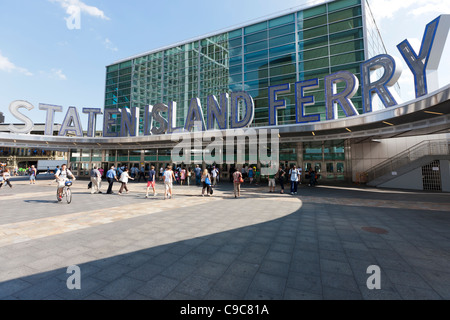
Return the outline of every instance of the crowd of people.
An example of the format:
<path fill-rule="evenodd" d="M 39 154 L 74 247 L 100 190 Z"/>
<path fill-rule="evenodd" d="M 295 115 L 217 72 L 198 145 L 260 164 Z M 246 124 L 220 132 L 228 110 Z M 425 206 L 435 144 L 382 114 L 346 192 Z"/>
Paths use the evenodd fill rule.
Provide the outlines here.
<path fill-rule="evenodd" d="M 129 194 L 128 183 L 132 181 L 140 182 L 141 180 L 147 182 L 147 186 L 145 198 L 149 198 L 150 195 L 157 196 L 156 187 L 158 181 L 162 182 L 164 186 L 164 199 L 172 199 L 173 195 L 173 184 L 190 186 L 195 180 L 195 185 L 202 188 L 201 196 L 212 196 L 215 188 L 218 184 L 220 180 L 220 172 L 218 167 L 214 166 L 203 169 L 197 164 L 194 168 L 182 166 L 172 166 L 160 167 L 158 172 L 154 165 L 146 171 L 144 165 L 140 168 L 136 166 L 129 168 L 125 165 L 120 165 L 117 167 L 111 166 L 107 172 L 102 168 L 94 166 L 90 171 L 90 181 L 88 187 L 92 195 L 102 193 L 101 188 L 102 178 L 105 177 L 108 184 L 106 194 L 114 194 L 113 187 L 115 182 L 121 183 L 117 195 Z M 291 195 L 298 195 L 298 186 L 302 181 L 302 168 L 295 165 L 289 168 L 279 167 L 276 173 L 271 174 L 267 177 L 268 181 L 269 192 L 274 193 L 277 185 L 279 185 L 281 194 L 285 194 L 285 186 L 287 185 Z M 245 166 L 239 169 L 231 167 L 229 172 L 230 180 L 233 184 L 234 195 L 235 199 L 241 196 L 241 185 L 247 181 L 249 185 L 256 184 L 255 179 L 259 174 L 255 167 L 249 166 Z M 70 177 L 75 178 L 70 169 L 64 164 L 61 168 L 58 165 L 54 170 L 55 174 L 55 178 L 58 183 L 58 193 L 62 188 L 62 182 L 67 180 Z M 314 170 L 311 167 L 305 175 L 305 182 L 310 186 L 315 186 L 319 177 L 318 173 Z M 13 187 L 10 180 L 11 176 L 10 169 L 4 169 L 0 171 L 0 189 L 3 185 L 7 185 L 11 188 Z M 35 184 L 38 173 L 33 165 L 27 169 L 30 184 Z"/>

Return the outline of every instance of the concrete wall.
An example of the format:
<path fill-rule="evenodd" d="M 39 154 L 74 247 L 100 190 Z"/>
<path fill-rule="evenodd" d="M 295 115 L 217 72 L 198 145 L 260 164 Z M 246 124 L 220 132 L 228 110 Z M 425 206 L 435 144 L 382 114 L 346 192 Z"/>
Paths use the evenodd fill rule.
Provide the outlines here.
<path fill-rule="evenodd" d="M 441 160 L 440 163 L 441 174 L 442 190 L 444 192 L 450 192 L 450 161 L 448 160 Z"/>
<path fill-rule="evenodd" d="M 428 140 L 433 140 L 450 139 L 450 134 L 441 134 L 437 135 L 430 135 L 401 138 L 384 139 L 379 142 L 372 142 L 372 141 L 351 145 L 352 178 L 355 182 L 357 173 L 361 173 L 367 171 L 377 165 L 420 143 L 420 142 Z"/>
<path fill-rule="evenodd" d="M 407 173 L 380 185 L 377 187 L 386 188 L 402 189 L 419 190 L 423 190 L 422 167 L 419 167 Z"/>

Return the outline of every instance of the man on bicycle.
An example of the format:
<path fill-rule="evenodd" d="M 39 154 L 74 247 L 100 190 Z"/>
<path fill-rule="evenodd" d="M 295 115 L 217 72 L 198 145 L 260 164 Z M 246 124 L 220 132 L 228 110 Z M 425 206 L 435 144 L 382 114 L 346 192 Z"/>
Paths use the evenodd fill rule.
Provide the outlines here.
<path fill-rule="evenodd" d="M 58 186 L 57 190 L 59 199 L 62 200 L 62 192 L 66 182 L 67 181 L 68 181 L 70 176 L 74 180 L 76 180 L 75 176 L 74 176 L 70 170 L 68 170 L 66 164 L 63 164 L 60 169 L 56 172 L 55 177 L 58 184 Z"/>

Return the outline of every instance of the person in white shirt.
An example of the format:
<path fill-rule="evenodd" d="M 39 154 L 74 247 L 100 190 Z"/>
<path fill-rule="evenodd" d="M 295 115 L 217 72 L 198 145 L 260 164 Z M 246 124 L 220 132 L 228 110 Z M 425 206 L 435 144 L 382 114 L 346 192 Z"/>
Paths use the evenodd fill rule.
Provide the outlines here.
<path fill-rule="evenodd" d="M 163 176 L 164 178 L 165 190 L 164 201 L 167 197 L 171 199 L 173 195 L 172 193 L 173 185 L 173 181 L 175 180 L 175 176 L 171 166 L 168 166 L 164 172 Z"/>
<path fill-rule="evenodd" d="M 66 164 L 63 164 L 60 169 L 56 172 L 55 177 L 56 181 L 58 184 L 57 191 L 58 189 L 58 195 L 59 199 L 62 199 L 62 193 L 63 189 L 65 186 L 65 182 L 69 180 L 70 176 L 75 182 L 76 178 L 69 169 L 68 170 Z"/>
<path fill-rule="evenodd" d="M 219 170 L 214 166 L 211 172 L 212 180 L 213 187 L 215 187 L 217 184 L 218 180 Z"/>
<path fill-rule="evenodd" d="M 119 180 L 122 184 L 120 189 L 118 193 L 120 196 L 125 188 L 127 195 L 129 192 L 127 185 L 129 179 L 134 180 L 134 178 L 130 177 L 128 168 L 125 168 L 125 169 L 122 173 L 119 179 Z"/>
<path fill-rule="evenodd" d="M 298 168 L 294 165 L 292 169 L 289 172 L 291 184 L 291 195 L 297 194 L 298 186 L 298 184 L 300 180 L 301 171 L 297 169 Z"/>

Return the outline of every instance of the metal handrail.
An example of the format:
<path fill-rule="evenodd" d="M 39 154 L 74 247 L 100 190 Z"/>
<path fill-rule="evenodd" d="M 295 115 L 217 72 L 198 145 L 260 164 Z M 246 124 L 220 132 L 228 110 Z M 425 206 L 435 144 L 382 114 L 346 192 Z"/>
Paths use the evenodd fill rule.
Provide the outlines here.
<path fill-rule="evenodd" d="M 449 155 L 449 148 L 450 140 L 426 140 L 428 141 L 423 141 L 418 144 L 379 164 L 375 166 L 366 172 L 367 177 L 367 181 L 371 181 L 384 175 L 394 171 L 412 162 L 425 156 L 436 155 Z"/>

